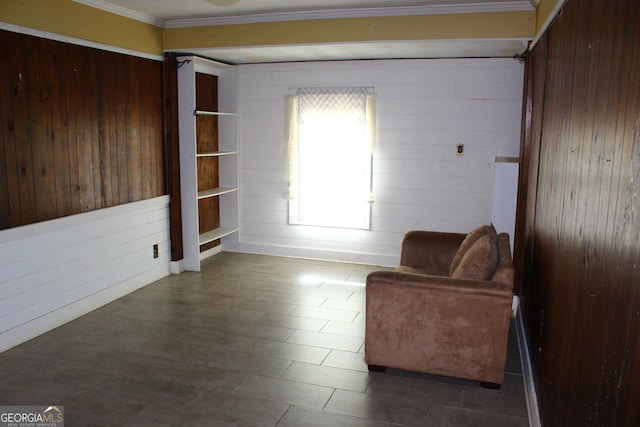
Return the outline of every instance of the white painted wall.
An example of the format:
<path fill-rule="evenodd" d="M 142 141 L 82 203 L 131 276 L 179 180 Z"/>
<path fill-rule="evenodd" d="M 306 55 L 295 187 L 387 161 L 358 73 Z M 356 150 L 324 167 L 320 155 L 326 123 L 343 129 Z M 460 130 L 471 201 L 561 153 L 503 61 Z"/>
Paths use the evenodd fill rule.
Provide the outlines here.
<path fill-rule="evenodd" d="M 170 257 L 168 195 L 156 198 L 1 231 L 0 236 L 0 352 L 8 349 L 89 312 L 169 274 Z M 159 258 L 153 259 L 153 244 L 159 244 Z"/>
<path fill-rule="evenodd" d="M 512 59 L 437 59 L 433 60 L 395 60 L 241 65 L 239 82 L 240 251 L 390 265 L 397 265 L 403 233 L 412 229 L 466 232 L 478 224 L 490 222 L 492 211 L 493 158 L 518 155 L 523 74 L 523 65 Z M 317 86 L 373 86 L 377 95 L 377 147 L 373 167 L 374 204 L 370 231 L 362 231 L 287 225 L 287 201 L 284 197 L 287 181 L 284 139 L 284 96 L 291 88 Z M 465 155 L 459 158 L 455 153 L 456 143 L 465 143 Z"/>

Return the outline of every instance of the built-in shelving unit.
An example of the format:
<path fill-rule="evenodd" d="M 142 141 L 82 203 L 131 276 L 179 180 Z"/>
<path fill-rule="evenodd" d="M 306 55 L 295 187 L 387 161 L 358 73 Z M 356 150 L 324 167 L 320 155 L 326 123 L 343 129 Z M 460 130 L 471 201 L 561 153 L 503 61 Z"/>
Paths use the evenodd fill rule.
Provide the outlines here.
<path fill-rule="evenodd" d="M 180 167 L 184 268 L 191 271 L 200 271 L 200 260 L 223 250 L 236 248 L 238 244 L 238 197 L 237 100 L 238 72 L 236 67 L 193 56 L 178 57 L 178 82 L 180 149 Z"/>

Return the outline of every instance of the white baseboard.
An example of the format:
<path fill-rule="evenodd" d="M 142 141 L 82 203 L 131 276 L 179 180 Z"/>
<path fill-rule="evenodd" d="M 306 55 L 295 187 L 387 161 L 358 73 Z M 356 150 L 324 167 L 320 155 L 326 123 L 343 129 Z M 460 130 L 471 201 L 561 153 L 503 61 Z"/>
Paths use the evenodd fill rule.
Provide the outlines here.
<path fill-rule="evenodd" d="M 322 249 L 279 245 L 269 245 L 258 243 L 249 243 L 240 241 L 238 252 L 265 255 L 279 256 L 320 260 L 385 266 L 391 266 L 396 267 L 399 263 L 399 255 L 390 255 L 370 253 L 360 253 Z"/>
<path fill-rule="evenodd" d="M 516 321 L 516 329 L 522 366 L 524 379 L 525 393 L 529 418 L 529 425 L 532 427 L 541 427 L 541 423 L 534 381 L 531 361 L 521 312 L 517 310 Z"/>
<path fill-rule="evenodd" d="M 0 294 L 0 352 L 16 346 L 170 274 L 168 195 L 155 198 L 96 210 L 0 231 Z"/>
<path fill-rule="evenodd" d="M 175 261 L 171 261 L 170 264 L 170 273 L 173 274 L 179 274 L 185 271 L 184 259 L 180 259 L 182 260 Z"/>
<path fill-rule="evenodd" d="M 168 271 L 161 267 L 136 276 L 107 288 L 87 297 L 27 322 L 20 326 L 0 334 L 0 353 L 10 349 L 69 322 L 131 293 L 147 285 L 168 275 Z"/>
<path fill-rule="evenodd" d="M 218 254 L 222 252 L 222 247 L 223 246 L 219 245 L 200 253 L 199 256 L 200 261 L 202 261 L 214 255 Z"/>

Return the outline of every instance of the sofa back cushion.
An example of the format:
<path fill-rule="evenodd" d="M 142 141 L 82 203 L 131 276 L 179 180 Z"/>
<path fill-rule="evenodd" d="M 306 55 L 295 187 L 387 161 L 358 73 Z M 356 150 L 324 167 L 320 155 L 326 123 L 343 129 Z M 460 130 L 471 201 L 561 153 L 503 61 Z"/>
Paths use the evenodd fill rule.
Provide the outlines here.
<path fill-rule="evenodd" d="M 486 235 L 476 240 L 475 242 L 465 253 L 457 267 L 451 276 L 453 278 L 460 279 L 483 280 L 489 280 L 496 269 L 498 258 L 498 251 L 496 243 L 491 240 L 490 236 Z"/>
<path fill-rule="evenodd" d="M 492 281 L 501 282 L 513 287 L 514 279 L 514 267 L 511 254 L 509 236 L 507 233 L 500 233 L 498 236 L 498 261 L 496 270 L 491 278 Z"/>
<path fill-rule="evenodd" d="M 449 274 L 451 277 L 458 267 L 463 258 L 467 252 L 477 241 L 479 239 L 485 236 L 488 236 L 490 241 L 495 246 L 498 240 L 497 233 L 492 223 L 489 225 L 483 225 L 476 228 L 469 232 L 461 244 L 453 258 L 449 270 Z"/>

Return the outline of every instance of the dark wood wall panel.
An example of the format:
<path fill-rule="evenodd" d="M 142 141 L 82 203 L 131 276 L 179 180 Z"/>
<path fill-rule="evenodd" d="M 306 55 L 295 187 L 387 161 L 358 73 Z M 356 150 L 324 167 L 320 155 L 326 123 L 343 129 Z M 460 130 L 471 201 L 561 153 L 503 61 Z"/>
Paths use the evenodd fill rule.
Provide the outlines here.
<path fill-rule="evenodd" d="M 640 3 L 635 0 L 569 0 L 556 21 L 531 52 L 528 75 L 531 121 L 523 146 L 523 162 L 528 173 L 520 182 L 527 191 L 520 200 L 519 230 L 523 230 L 518 239 L 522 259 L 521 282 L 522 309 L 531 351 L 536 386 L 543 425 L 618 426 L 637 425 L 640 414 L 640 181 L 640 28 Z"/>
<path fill-rule="evenodd" d="M 175 53 L 165 53 L 163 72 L 164 124 L 165 122 L 164 133 L 167 175 L 167 189 L 170 196 L 169 208 L 170 214 L 170 226 L 171 258 L 173 262 L 183 259 L 183 244 L 181 202 L 180 177 L 179 144 L 178 91 L 178 78 L 177 74 L 178 66 Z"/>
<path fill-rule="evenodd" d="M 0 152 L 0 229 L 8 228 L 159 196 L 165 194 L 164 157 L 163 141 L 162 62 L 125 55 L 0 30 L 0 58 L 4 64 L 0 69 Z"/>

